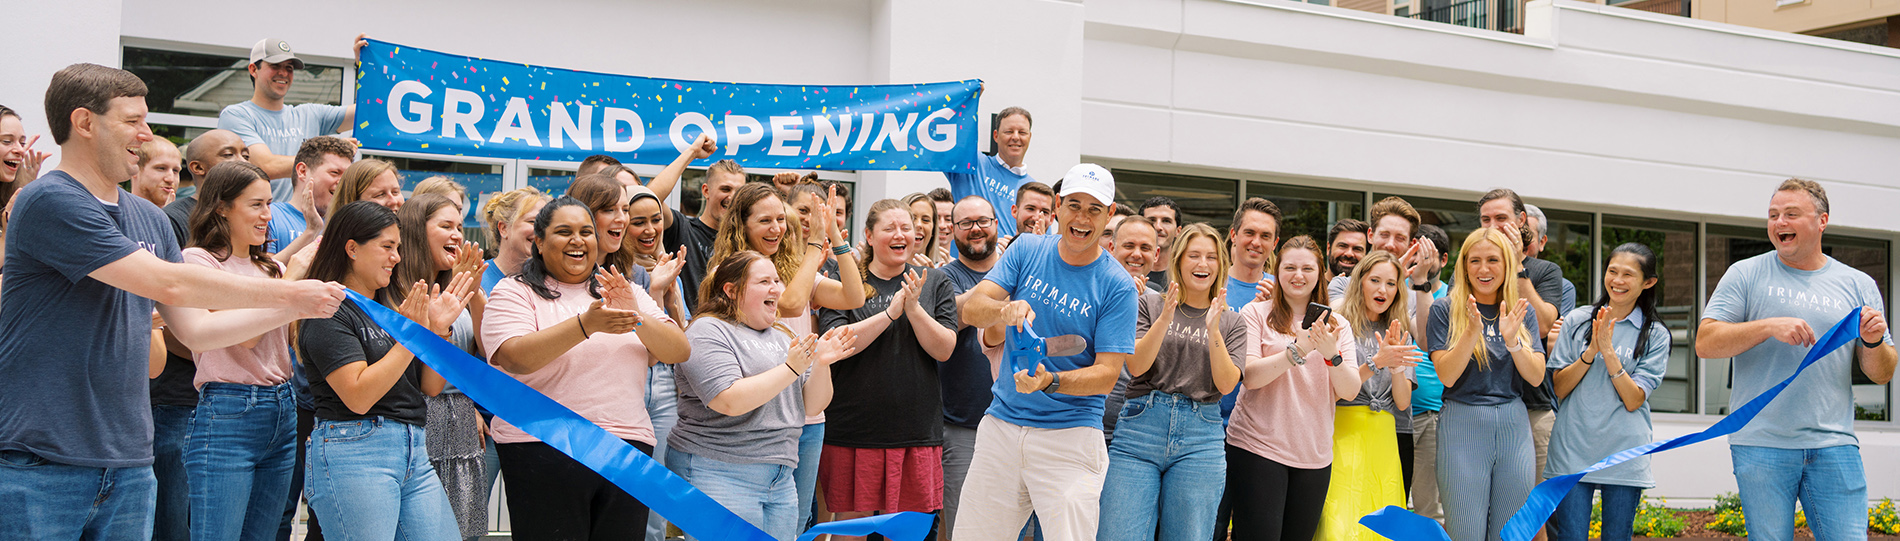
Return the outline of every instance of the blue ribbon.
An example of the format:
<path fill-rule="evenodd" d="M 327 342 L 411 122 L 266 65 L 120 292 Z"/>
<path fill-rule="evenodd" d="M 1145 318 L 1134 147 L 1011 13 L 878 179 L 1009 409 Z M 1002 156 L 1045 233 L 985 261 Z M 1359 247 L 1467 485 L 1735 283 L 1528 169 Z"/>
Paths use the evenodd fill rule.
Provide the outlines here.
<path fill-rule="evenodd" d="M 1706 430 L 1664 441 L 1652 442 L 1616 453 L 1577 473 L 1552 478 L 1535 487 L 1524 504 L 1507 522 L 1501 533 L 1502 541 L 1526 541 L 1533 538 L 1536 532 L 1548 519 L 1558 504 L 1586 474 L 1610 467 L 1640 456 L 1662 452 L 1729 435 L 1738 431 L 1754 418 L 1805 370 L 1824 356 L 1857 339 L 1861 308 L 1856 307 L 1821 338 L 1809 351 L 1793 374 L 1718 421 Z M 1388 506 L 1360 519 L 1361 524 L 1394 541 L 1449 541 L 1449 537 L 1437 522 L 1417 515 L 1397 506 Z"/>
<path fill-rule="evenodd" d="M 465 352 L 396 311 L 351 291 L 348 297 L 390 335 L 467 396 L 516 427 L 589 467 L 682 529 L 703 540 L 774 541 L 772 536 L 753 526 L 639 450 L 547 396 Z M 875 531 L 897 541 L 922 541 L 931 526 L 930 514 L 904 512 L 817 525 L 799 539 L 807 541 L 818 534 L 864 535 Z"/>

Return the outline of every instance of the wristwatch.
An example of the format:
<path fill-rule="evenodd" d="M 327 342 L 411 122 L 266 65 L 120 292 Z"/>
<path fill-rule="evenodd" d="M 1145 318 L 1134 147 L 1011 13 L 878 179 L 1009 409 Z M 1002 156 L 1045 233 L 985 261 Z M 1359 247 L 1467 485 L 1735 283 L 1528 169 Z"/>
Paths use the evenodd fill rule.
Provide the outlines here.
<path fill-rule="evenodd" d="M 1527 268 L 1520 268 L 1520 270 L 1517 274 L 1517 278 L 1525 278 L 1527 279 L 1531 277 Z"/>
<path fill-rule="evenodd" d="M 1059 391 L 1060 383 L 1060 375 L 1056 372 L 1051 372 L 1051 381 L 1045 388 L 1041 390 L 1044 394 L 1053 395 Z"/>
<path fill-rule="evenodd" d="M 1336 354 L 1329 358 L 1325 359 L 1326 364 L 1330 367 L 1334 367 L 1338 366 L 1344 362 L 1342 356 L 1336 353 Z"/>
<path fill-rule="evenodd" d="M 1429 293 L 1433 291 L 1433 287 L 1429 281 L 1412 285 L 1410 289 L 1420 292 Z"/>

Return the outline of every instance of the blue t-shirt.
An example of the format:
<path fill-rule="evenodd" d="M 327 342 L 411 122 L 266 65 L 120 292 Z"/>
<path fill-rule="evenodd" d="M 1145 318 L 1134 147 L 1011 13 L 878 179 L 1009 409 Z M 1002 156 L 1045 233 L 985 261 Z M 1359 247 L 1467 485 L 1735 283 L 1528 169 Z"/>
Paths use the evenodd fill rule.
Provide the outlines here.
<path fill-rule="evenodd" d="M 1871 277 L 1830 257 L 1819 271 L 1803 271 L 1782 263 L 1774 251 L 1735 263 L 1724 274 L 1706 306 L 1704 318 L 1732 324 L 1778 317 L 1795 317 L 1805 320 L 1819 338 L 1856 306 L 1884 307 L 1883 298 Z M 1729 437 L 1730 444 L 1790 449 L 1811 449 L 1859 443 L 1853 431 L 1854 403 L 1850 382 L 1859 344 L 1852 343 L 1818 360 L 1805 375 L 1791 383 L 1778 398 L 1766 406 L 1753 421 Z M 1733 358 L 1733 386 L 1729 402 L 1731 411 L 1750 401 L 1792 374 L 1809 349 L 1770 338 Z M 1882 340 L 1891 343 L 1891 334 Z M 1852 331 L 1858 336 L 1858 324 Z"/>
<path fill-rule="evenodd" d="M 145 249 L 166 261 L 183 261 L 166 215 L 153 204 L 119 188 L 117 205 L 105 204 L 66 172 L 54 170 L 17 193 L 6 251 L 4 284 L 0 284 L 0 449 L 31 452 L 58 463 L 95 468 L 139 467 L 153 464 L 151 412 L 146 369 L 154 302 L 88 277 L 95 270 Z"/>
<path fill-rule="evenodd" d="M 1524 381 L 1512 362 L 1507 346 L 1499 333 L 1498 324 L 1499 317 L 1497 305 L 1478 304 L 1483 336 L 1481 343 L 1487 350 L 1488 365 L 1482 368 L 1474 359 L 1465 369 L 1458 381 L 1444 390 L 1443 399 L 1476 406 L 1493 406 L 1520 399 Z M 1428 355 L 1450 349 L 1449 330 L 1449 299 L 1440 298 L 1431 305 L 1427 330 Z M 1535 333 L 1538 326 L 1536 315 L 1527 309 L 1524 319 L 1523 337 L 1527 338 L 1534 352 L 1544 353 L 1543 340 Z"/>
<path fill-rule="evenodd" d="M 1259 282 L 1246 282 L 1230 276 L 1226 277 L 1226 291 L 1225 300 L 1230 309 L 1236 312 L 1254 300 L 1258 293 Z M 1236 385 L 1234 390 L 1222 396 L 1220 406 L 1223 421 L 1230 420 L 1232 412 L 1236 405 L 1238 393 L 1245 385 Z M 1263 275 L 1262 280 L 1270 282 L 1274 280 L 1273 275 Z"/>
<path fill-rule="evenodd" d="M 312 137 L 337 133 L 346 116 L 346 109 L 341 106 L 314 103 L 285 106 L 282 111 L 269 111 L 247 100 L 226 107 L 219 113 L 218 128 L 228 130 L 238 135 L 245 146 L 264 144 L 277 156 L 294 157 L 304 141 Z M 272 192 L 274 201 L 289 201 L 294 192 L 292 182 L 287 177 L 272 180 Z"/>
<path fill-rule="evenodd" d="M 287 247 L 307 229 L 306 217 L 290 203 L 281 201 L 270 203 L 271 220 L 267 224 L 268 241 L 266 252 L 274 254 Z"/>
<path fill-rule="evenodd" d="M 980 338 L 982 329 L 973 326 L 961 328 L 957 333 L 956 347 L 949 358 L 940 365 L 940 381 L 945 423 L 975 430 L 993 398 L 991 387 L 995 379 L 990 362 L 984 353 Z M 951 284 L 953 294 L 960 295 L 976 286 L 988 274 L 968 268 L 960 260 L 951 262 L 940 268 Z"/>
<path fill-rule="evenodd" d="M 1634 412 L 1626 409 L 1610 378 L 1608 368 L 1599 355 L 1587 369 L 1583 377 L 1567 396 L 1560 398 L 1548 448 L 1548 459 L 1542 477 L 1547 478 L 1576 473 L 1617 452 L 1650 442 L 1654 438 L 1648 400 Z M 1644 353 L 1639 359 L 1633 351 L 1645 324 L 1644 314 L 1637 310 L 1615 324 L 1611 345 L 1631 380 L 1647 394 L 1652 393 L 1664 376 L 1670 356 L 1671 332 L 1659 321 L 1648 329 L 1649 336 Z M 1561 370 L 1578 361 L 1587 344 L 1583 332 L 1593 324 L 1593 307 L 1587 306 L 1568 312 L 1546 366 L 1553 370 Z M 1583 482 L 1651 488 L 1655 486 L 1648 455 L 1644 455 L 1585 476 Z"/>
<path fill-rule="evenodd" d="M 1438 412 L 1442 407 L 1442 397 L 1444 390 L 1444 386 L 1437 376 L 1436 371 L 1429 356 L 1425 356 L 1414 369 L 1413 373 L 1417 386 L 1412 393 L 1412 411 L 1415 415 L 1419 412 Z M 1449 290 L 1449 284 L 1441 281 L 1439 286 L 1432 294 L 1434 301 L 1444 297 Z"/>
<path fill-rule="evenodd" d="M 951 187 L 953 199 L 958 200 L 971 195 L 978 195 L 990 202 L 997 214 L 1007 216 L 1010 208 L 1015 204 L 1016 191 L 1024 183 L 1035 180 L 1024 170 L 1020 174 L 1012 170 L 997 157 L 990 155 L 977 155 L 977 172 L 948 172 L 944 174 Z M 1017 235 L 1016 224 L 1012 219 L 997 220 L 998 238 Z"/>
<path fill-rule="evenodd" d="M 1128 273 L 1114 260 L 1101 253 L 1088 265 L 1077 267 L 1064 262 L 1059 255 L 1059 235 L 1026 235 L 1018 237 L 984 280 L 997 284 L 1015 300 L 1026 300 L 1036 314 L 1032 329 L 1044 338 L 1071 334 L 1081 336 L 1088 344 L 1083 354 L 1047 358 L 1043 364 L 1051 372 L 1070 371 L 1094 365 L 1097 352 L 1131 354 L 1134 350 L 1137 309 L 1136 291 L 1128 286 Z M 986 413 L 1017 425 L 1050 429 L 1081 427 L 1102 428 L 1104 395 L 1080 396 L 1058 394 L 1018 392 L 1013 374 L 1000 374 L 992 387 L 994 398 Z"/>
<path fill-rule="evenodd" d="M 494 286 L 507 276 L 501 268 L 496 264 L 495 260 L 491 259 L 486 262 L 487 266 L 482 279 L 482 289 L 485 295 L 492 294 Z"/>

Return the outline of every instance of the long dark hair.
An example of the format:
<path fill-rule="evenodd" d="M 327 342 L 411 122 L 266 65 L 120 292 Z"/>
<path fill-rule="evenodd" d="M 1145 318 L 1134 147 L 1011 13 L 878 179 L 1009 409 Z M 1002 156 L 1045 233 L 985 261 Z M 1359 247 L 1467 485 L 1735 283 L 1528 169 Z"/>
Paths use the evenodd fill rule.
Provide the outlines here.
<path fill-rule="evenodd" d="M 231 241 L 229 220 L 218 212 L 233 207 L 237 199 L 256 182 L 262 181 L 268 183 L 268 176 L 258 166 L 239 160 L 229 160 L 211 168 L 199 189 L 198 203 L 188 221 L 190 227 L 193 246 L 201 248 L 220 258 L 237 255 Z M 246 254 L 252 263 L 273 278 L 282 277 L 282 269 L 261 244 L 251 246 Z"/>
<path fill-rule="evenodd" d="M 438 193 L 428 193 L 416 196 L 406 202 L 396 213 L 400 231 L 401 243 L 398 248 L 402 258 L 394 270 L 392 284 L 410 285 L 422 280 L 434 285 L 447 286 L 453 276 L 453 270 L 438 271 L 434 268 L 436 251 L 441 247 L 432 245 L 428 242 L 429 219 L 434 213 L 445 207 L 462 209 L 455 201 Z M 407 288 L 397 288 L 393 293 L 393 301 L 400 304 L 408 292 Z"/>
<path fill-rule="evenodd" d="M 305 278 L 322 281 L 343 282 L 352 271 L 352 259 L 346 251 L 347 240 L 365 244 L 380 236 L 385 229 L 398 224 L 396 213 L 374 202 L 368 201 L 357 201 L 342 206 L 329 216 L 323 233 L 323 237 Z M 389 284 L 376 292 L 374 297 L 377 302 L 393 307 L 397 302 L 391 293 L 404 285 L 392 278 Z"/>
<path fill-rule="evenodd" d="M 1660 324 L 1656 304 L 1657 286 L 1643 289 L 1636 301 L 1635 308 L 1640 311 L 1645 320 L 1634 346 L 1632 358 L 1641 358 L 1646 352 L 1652 326 Z M 1626 254 L 1638 259 L 1638 267 L 1644 281 L 1657 277 L 1657 258 L 1652 250 L 1644 244 L 1631 242 L 1620 245 L 1611 252 L 1609 259 L 1613 259 L 1619 254 Z M 1592 316 L 1610 303 L 1610 298 L 1607 285 L 1604 285 L 1591 309 Z M 1592 338 L 1594 325 L 1586 321 L 1573 331 L 1581 333 L 1583 339 L 1587 344 Z"/>
<path fill-rule="evenodd" d="M 521 272 L 513 278 L 526 285 L 542 298 L 552 300 L 560 298 L 562 294 L 547 286 L 547 282 L 552 279 L 548 273 L 547 266 L 539 249 L 539 241 L 546 238 L 546 233 L 555 212 L 564 207 L 577 207 L 585 211 L 591 222 L 592 210 L 587 204 L 576 198 L 564 195 L 547 203 L 535 217 L 532 228 L 537 242 L 531 243 L 531 255 L 522 265 Z M 595 299 L 600 299 L 599 284 L 593 272 L 589 272 L 587 276 L 588 293 Z"/>

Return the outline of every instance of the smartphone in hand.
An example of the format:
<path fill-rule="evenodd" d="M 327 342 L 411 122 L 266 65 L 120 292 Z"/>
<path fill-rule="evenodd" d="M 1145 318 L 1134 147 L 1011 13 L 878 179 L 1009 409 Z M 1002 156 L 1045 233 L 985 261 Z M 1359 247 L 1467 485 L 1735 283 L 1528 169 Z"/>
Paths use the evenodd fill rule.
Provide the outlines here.
<path fill-rule="evenodd" d="M 1329 306 L 1323 304 L 1310 302 L 1305 312 L 1304 320 L 1301 329 L 1309 329 L 1318 321 L 1323 317 L 1327 316 L 1332 310 Z"/>

